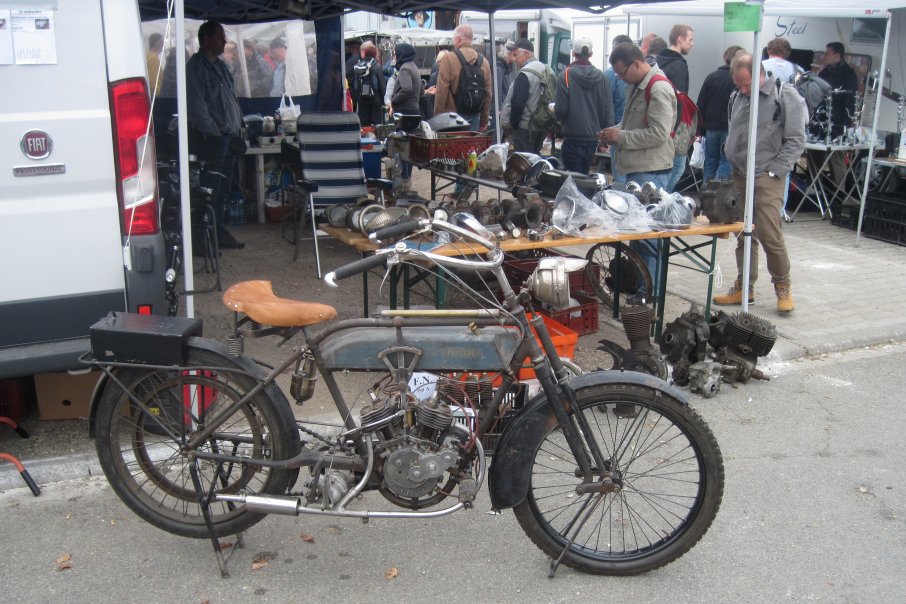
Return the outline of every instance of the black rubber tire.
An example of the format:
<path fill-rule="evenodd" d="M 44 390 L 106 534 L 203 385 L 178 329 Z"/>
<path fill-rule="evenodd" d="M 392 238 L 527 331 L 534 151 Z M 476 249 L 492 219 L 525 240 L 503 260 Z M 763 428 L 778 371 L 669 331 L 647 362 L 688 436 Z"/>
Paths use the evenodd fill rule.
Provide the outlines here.
<path fill-rule="evenodd" d="M 189 462 L 179 450 L 179 445 L 154 418 L 161 420 L 176 434 L 183 433 L 194 414 L 199 423 L 216 419 L 219 411 L 248 392 L 256 383 L 253 378 L 234 372 L 199 371 L 195 376 L 171 370 L 130 369 L 118 371 L 117 376 L 153 413 L 142 411 L 117 385 L 109 384 L 98 403 L 96 422 L 96 446 L 101 466 L 115 492 L 138 516 L 160 529 L 185 537 L 205 538 L 209 535 L 191 478 Z M 298 450 L 298 436 L 291 411 L 286 403 L 277 404 L 263 391 L 222 423 L 215 437 L 208 440 L 202 450 L 227 453 L 236 450 L 252 458 L 288 459 Z M 299 470 L 276 470 L 258 467 L 222 466 L 218 471 L 214 463 L 198 460 L 199 473 L 204 490 L 209 491 L 216 471 L 219 485 L 213 492 L 234 494 L 244 490 L 260 494 L 284 494 L 295 480 Z M 248 512 L 240 505 L 212 501 L 210 508 L 216 537 L 231 535 L 250 527 L 262 519 L 264 514 Z M 213 351 L 189 348 L 186 367 L 236 367 L 231 360 Z M 192 414 L 184 400 L 188 392 L 196 396 L 202 411 Z"/>
<path fill-rule="evenodd" d="M 586 255 L 587 263 L 585 269 L 587 278 L 595 293 L 604 304 L 612 308 L 614 293 L 612 286 L 612 281 L 611 266 L 616 257 L 616 243 L 598 243 L 591 247 Z M 637 252 L 625 246 L 621 246 L 620 254 L 621 258 L 620 266 L 629 274 L 621 274 L 621 293 L 628 295 L 634 294 L 639 289 L 638 285 L 644 285 L 649 295 L 653 290 L 652 280 L 646 264 Z"/>
<path fill-rule="evenodd" d="M 576 392 L 579 409 L 587 419 L 603 455 L 622 474 L 623 488 L 618 493 L 577 495 L 574 488 L 581 482 L 576 475 L 578 468 L 557 425 L 536 444 L 533 465 L 524 469 L 532 473 L 528 496 L 513 509 L 520 524 L 532 541 L 553 560 L 558 558 L 569 540 L 567 527 L 587 504 L 591 511 L 563 558 L 562 563 L 583 572 L 608 575 L 633 575 L 656 569 L 681 557 L 702 538 L 717 514 L 723 494 L 724 472 L 721 452 L 710 429 L 696 411 L 665 394 L 646 387 L 627 384 L 609 384 L 583 388 Z M 605 414 L 591 411 L 605 405 Z M 598 507 L 590 507 L 597 497 Z"/>

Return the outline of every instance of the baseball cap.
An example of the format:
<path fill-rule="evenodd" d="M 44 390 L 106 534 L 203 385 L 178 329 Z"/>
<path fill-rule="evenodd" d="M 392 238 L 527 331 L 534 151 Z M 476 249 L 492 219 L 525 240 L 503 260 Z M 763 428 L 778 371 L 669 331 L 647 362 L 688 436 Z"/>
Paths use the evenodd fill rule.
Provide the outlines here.
<path fill-rule="evenodd" d="M 531 41 L 526 38 L 521 38 L 515 42 L 514 47 L 516 49 L 522 49 L 534 53 L 534 47 Z"/>
<path fill-rule="evenodd" d="M 573 52 L 578 55 L 590 55 L 593 51 L 593 44 L 591 40 L 587 38 L 583 37 L 582 38 L 578 38 L 573 41 Z"/>
<path fill-rule="evenodd" d="M 271 49 L 280 48 L 287 48 L 286 42 L 283 38 L 278 36 L 271 41 L 269 46 Z"/>
<path fill-rule="evenodd" d="M 505 44 L 505 48 L 507 51 L 511 51 L 515 49 L 515 47 L 516 49 L 515 42 L 511 40 L 507 40 Z"/>

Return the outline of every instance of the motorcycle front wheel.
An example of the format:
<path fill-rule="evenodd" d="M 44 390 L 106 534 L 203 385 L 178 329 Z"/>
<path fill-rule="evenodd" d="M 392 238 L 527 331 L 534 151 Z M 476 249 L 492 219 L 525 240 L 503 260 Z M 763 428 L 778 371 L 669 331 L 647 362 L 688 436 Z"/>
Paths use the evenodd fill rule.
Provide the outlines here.
<path fill-rule="evenodd" d="M 631 575 L 646 572 L 674 561 L 694 546 L 703 537 L 717 513 L 723 495 L 724 473 L 721 453 L 713 434 L 698 413 L 663 392 L 632 384 L 604 384 L 576 390 L 579 412 L 583 414 L 592 429 L 587 438 L 595 438 L 619 491 L 607 493 L 578 494 L 575 487 L 581 483 L 577 464 L 558 425 L 536 444 L 528 495 L 514 510 L 520 525 L 535 544 L 550 557 L 580 571 L 608 575 Z M 602 472 L 595 467 L 595 480 L 600 480 Z"/>
<path fill-rule="evenodd" d="M 227 406 L 243 397 L 256 383 L 252 377 L 233 371 L 129 368 L 116 374 L 139 404 L 118 387 L 110 384 L 99 401 L 96 419 L 96 445 L 100 463 L 112 487 L 122 501 L 144 520 L 170 533 L 193 538 L 204 538 L 209 536 L 191 471 L 194 466 L 205 495 L 246 491 L 262 494 L 283 494 L 290 486 L 299 471 L 275 470 L 246 463 L 191 460 L 181 446 L 193 432 L 216 421 L 219 427 L 197 450 L 227 455 L 233 458 L 282 460 L 290 458 L 298 447 L 298 440 L 293 438 L 295 425 L 290 409 L 283 409 L 262 391 L 230 415 L 223 412 Z M 263 518 L 263 514 L 247 512 L 242 505 L 212 501 L 209 507 L 216 537 L 231 535 L 248 528 Z M 186 367 L 233 367 L 229 360 L 212 351 L 190 347 Z"/>

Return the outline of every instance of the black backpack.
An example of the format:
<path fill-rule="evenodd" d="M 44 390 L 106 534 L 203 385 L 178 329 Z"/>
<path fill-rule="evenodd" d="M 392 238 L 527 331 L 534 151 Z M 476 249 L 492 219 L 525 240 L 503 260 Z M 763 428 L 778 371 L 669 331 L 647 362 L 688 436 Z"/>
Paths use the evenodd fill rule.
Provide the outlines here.
<path fill-rule="evenodd" d="M 371 101 L 378 92 L 377 87 L 376 76 L 374 70 L 375 61 L 370 58 L 367 60 L 360 60 L 354 67 L 354 78 L 351 84 L 352 88 L 352 96 L 356 101 L 360 100 Z"/>
<path fill-rule="evenodd" d="M 460 50 L 456 48 L 455 53 L 461 64 L 461 71 L 457 90 L 454 99 L 457 111 L 461 114 L 473 115 L 481 112 L 485 99 L 485 83 L 481 68 L 482 57 L 479 53 L 474 64 L 468 63 Z"/>

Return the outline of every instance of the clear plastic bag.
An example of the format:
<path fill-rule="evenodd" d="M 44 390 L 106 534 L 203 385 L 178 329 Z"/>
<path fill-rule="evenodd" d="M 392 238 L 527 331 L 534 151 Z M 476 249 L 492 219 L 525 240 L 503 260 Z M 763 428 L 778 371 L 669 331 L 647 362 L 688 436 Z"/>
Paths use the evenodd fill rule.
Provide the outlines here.
<path fill-rule="evenodd" d="M 559 190 L 555 198 L 555 205 L 552 213 L 551 224 L 565 234 L 580 237 L 595 237 L 611 235 L 618 232 L 619 217 L 614 213 L 603 209 L 595 204 L 579 191 L 572 178 L 568 177 Z"/>
<path fill-rule="evenodd" d="M 664 194 L 659 203 L 649 205 L 647 211 L 649 218 L 649 223 L 652 228 L 673 229 L 690 227 L 694 216 L 696 205 L 693 200 L 678 193 Z"/>
<path fill-rule="evenodd" d="M 477 156 L 477 168 L 483 173 L 487 172 L 498 178 L 502 176 L 505 168 L 508 157 L 508 143 L 493 144 Z"/>
<path fill-rule="evenodd" d="M 617 229 L 621 232 L 645 232 L 650 230 L 649 223 L 649 218 L 644 206 L 635 195 L 624 191 L 605 189 L 597 192 L 591 200 L 594 204 L 615 216 Z"/>

